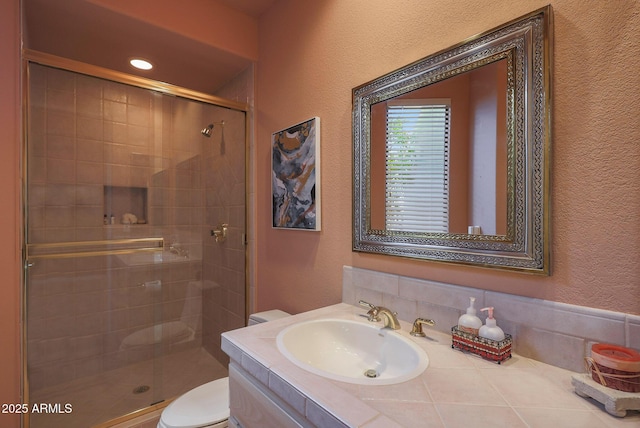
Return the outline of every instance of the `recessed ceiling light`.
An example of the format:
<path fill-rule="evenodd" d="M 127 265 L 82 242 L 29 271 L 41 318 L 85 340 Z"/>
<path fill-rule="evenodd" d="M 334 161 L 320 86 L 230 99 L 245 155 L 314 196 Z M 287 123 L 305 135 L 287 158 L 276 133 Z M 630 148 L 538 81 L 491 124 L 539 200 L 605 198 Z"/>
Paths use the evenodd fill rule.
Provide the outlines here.
<path fill-rule="evenodd" d="M 138 58 L 134 58 L 130 60 L 130 64 L 134 67 L 143 70 L 149 70 L 153 68 L 153 65 L 149 62 L 145 60 Z"/>

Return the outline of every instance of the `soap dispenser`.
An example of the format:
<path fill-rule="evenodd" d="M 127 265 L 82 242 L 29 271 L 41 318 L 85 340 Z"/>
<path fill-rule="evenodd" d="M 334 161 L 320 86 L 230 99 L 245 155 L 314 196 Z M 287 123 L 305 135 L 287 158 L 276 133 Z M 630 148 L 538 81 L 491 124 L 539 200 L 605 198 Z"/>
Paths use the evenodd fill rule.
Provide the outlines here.
<path fill-rule="evenodd" d="M 497 341 L 501 341 L 505 339 L 505 335 L 502 329 L 497 326 L 497 322 L 493 316 L 493 307 L 482 308 L 481 311 L 488 311 L 488 317 L 485 324 L 481 327 L 480 327 L 478 335 L 485 338 Z"/>
<path fill-rule="evenodd" d="M 470 296 L 470 306 L 467 308 L 466 313 L 460 316 L 458 322 L 458 327 L 461 331 L 472 334 L 478 335 L 479 331 L 483 324 L 480 318 L 476 316 L 476 310 L 474 306 L 475 298 Z"/>

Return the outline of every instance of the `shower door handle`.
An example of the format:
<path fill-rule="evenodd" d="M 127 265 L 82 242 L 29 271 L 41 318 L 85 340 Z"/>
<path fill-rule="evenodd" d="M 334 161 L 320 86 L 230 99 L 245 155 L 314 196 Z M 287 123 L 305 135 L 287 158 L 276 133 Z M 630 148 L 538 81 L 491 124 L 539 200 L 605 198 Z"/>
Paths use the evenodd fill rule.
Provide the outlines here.
<path fill-rule="evenodd" d="M 223 223 L 218 226 L 218 228 L 211 231 L 211 236 L 214 236 L 217 243 L 221 243 L 225 241 L 227 237 L 228 228 L 228 224 L 224 223 Z"/>

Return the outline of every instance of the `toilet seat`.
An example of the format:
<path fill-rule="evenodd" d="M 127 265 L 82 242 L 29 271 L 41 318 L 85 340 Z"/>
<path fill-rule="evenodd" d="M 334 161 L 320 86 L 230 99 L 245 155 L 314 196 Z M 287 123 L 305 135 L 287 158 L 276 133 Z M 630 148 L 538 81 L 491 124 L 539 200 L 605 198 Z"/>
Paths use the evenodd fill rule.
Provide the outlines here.
<path fill-rule="evenodd" d="M 162 413 L 158 428 L 198 428 L 214 426 L 215 424 L 226 421 L 229 417 L 229 379 L 226 377 L 213 381 L 209 382 L 191 390 L 178 398 L 166 407 Z"/>

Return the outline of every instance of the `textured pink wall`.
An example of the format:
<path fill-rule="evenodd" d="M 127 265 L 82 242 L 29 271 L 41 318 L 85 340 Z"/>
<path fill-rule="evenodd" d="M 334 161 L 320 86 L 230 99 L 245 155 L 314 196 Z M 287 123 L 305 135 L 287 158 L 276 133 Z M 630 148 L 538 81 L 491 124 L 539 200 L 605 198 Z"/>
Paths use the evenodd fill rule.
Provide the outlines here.
<path fill-rule="evenodd" d="M 9 403 L 20 403 L 20 350 L 19 322 L 20 268 L 19 219 L 18 215 L 20 174 L 19 169 L 19 156 L 21 125 L 20 113 L 20 54 L 19 1 L 0 1 L 0 79 L 0 149 L 3 153 L 0 157 L 0 192 L 3 207 L 0 216 L 0 234 L 2 241 L 0 248 L 0 331 L 0 404 Z M 18 427 L 20 422 L 19 415 L 0 413 L 0 427 Z"/>
<path fill-rule="evenodd" d="M 259 20 L 259 52 L 257 90 L 256 216 L 257 220 L 257 309 L 279 308 L 296 313 L 340 301 L 342 266 L 347 265 L 562 302 L 640 314 L 640 143 L 640 99 L 638 95 L 640 58 L 631 52 L 639 53 L 640 3 L 631 0 L 596 4 L 577 0 L 551 1 L 555 14 L 552 171 L 552 277 L 541 277 L 509 272 L 357 253 L 351 252 L 352 207 L 351 88 L 545 5 L 547 0 L 515 2 L 509 0 L 425 1 L 403 1 L 401 7 L 384 0 L 316 1 L 281 0 Z M 273 230 L 270 225 L 270 133 L 315 115 L 322 118 L 322 231 L 318 233 Z"/>

